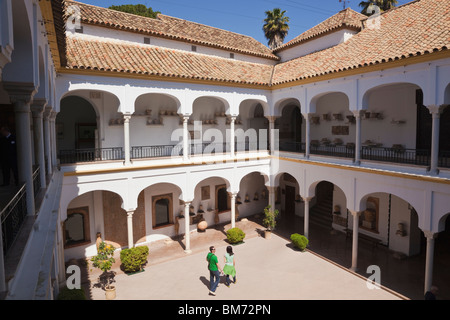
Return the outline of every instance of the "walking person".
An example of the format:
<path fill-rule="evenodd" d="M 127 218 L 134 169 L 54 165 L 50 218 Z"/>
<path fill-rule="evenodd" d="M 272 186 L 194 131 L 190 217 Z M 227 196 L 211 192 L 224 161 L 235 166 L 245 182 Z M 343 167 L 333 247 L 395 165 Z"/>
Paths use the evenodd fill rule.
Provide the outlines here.
<path fill-rule="evenodd" d="M 225 264 L 223 269 L 223 273 L 226 275 L 226 285 L 228 288 L 231 282 L 231 281 L 229 277 L 233 277 L 233 283 L 236 284 L 236 277 L 235 260 L 235 256 L 233 252 L 233 250 L 231 246 L 227 246 L 225 256 L 224 254 Z"/>
<path fill-rule="evenodd" d="M 215 254 L 216 250 L 214 246 L 210 246 L 210 251 L 207 256 L 206 259 L 208 262 L 208 269 L 210 273 L 210 289 L 209 294 L 216 296 L 215 292 L 219 283 L 220 279 L 220 275 L 222 271 L 219 265 L 217 256 Z"/>

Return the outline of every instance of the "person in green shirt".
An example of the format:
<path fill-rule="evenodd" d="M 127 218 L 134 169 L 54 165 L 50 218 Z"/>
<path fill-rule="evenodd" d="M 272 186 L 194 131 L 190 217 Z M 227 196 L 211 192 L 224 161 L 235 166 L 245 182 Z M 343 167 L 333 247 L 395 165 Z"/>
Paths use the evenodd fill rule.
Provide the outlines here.
<path fill-rule="evenodd" d="M 222 271 L 219 265 L 217 256 L 215 254 L 215 250 L 216 250 L 214 246 L 210 246 L 210 251 L 207 256 L 206 259 L 208 262 L 208 269 L 210 273 L 210 289 L 209 294 L 214 295 L 220 280 L 220 275 Z"/>

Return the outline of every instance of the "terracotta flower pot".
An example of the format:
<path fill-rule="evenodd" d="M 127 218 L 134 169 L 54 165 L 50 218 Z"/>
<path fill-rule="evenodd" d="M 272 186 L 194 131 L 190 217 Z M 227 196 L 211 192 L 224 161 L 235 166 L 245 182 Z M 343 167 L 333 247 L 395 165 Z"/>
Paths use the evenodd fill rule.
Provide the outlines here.
<path fill-rule="evenodd" d="M 112 300 L 116 298 L 116 290 L 115 286 L 110 286 L 105 288 L 105 292 L 106 300 Z"/>

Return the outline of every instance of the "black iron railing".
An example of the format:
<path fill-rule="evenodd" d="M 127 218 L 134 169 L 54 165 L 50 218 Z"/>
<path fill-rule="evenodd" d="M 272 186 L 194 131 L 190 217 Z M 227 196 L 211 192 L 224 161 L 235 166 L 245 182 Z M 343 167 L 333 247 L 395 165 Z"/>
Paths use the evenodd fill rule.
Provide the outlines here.
<path fill-rule="evenodd" d="M 36 167 L 34 171 L 33 172 L 33 188 L 34 194 L 35 200 L 40 190 L 41 186 L 40 171 L 40 167 Z"/>
<path fill-rule="evenodd" d="M 64 150 L 59 150 L 59 159 L 61 164 L 75 163 L 80 162 L 92 162 L 96 161 L 117 160 L 123 160 L 124 158 L 123 149 L 120 147 L 114 147 L 110 148 L 94 148 L 86 149 Z"/>
<path fill-rule="evenodd" d="M 311 144 L 310 147 L 310 153 L 312 154 L 319 155 L 323 155 L 337 157 L 350 158 L 354 158 L 355 156 L 355 148 L 344 145 L 319 145 Z"/>
<path fill-rule="evenodd" d="M 26 193 L 26 188 L 24 184 L 16 194 L 13 198 L 3 209 L 0 213 L 0 219 L 2 232 L 3 248 L 3 253 L 6 257 L 7 252 L 11 247 L 16 239 L 27 214 Z"/>
<path fill-rule="evenodd" d="M 154 158 L 162 157 L 177 156 L 181 156 L 183 153 L 183 147 L 176 145 L 162 145 L 158 146 L 140 146 L 132 147 L 131 152 L 131 159 Z"/>
<path fill-rule="evenodd" d="M 372 160 L 387 162 L 401 163 L 428 166 L 430 165 L 430 151 L 428 150 L 413 149 L 399 148 L 375 147 L 371 147 L 363 146 L 361 150 L 361 159 Z"/>
<path fill-rule="evenodd" d="M 306 149 L 306 144 L 301 142 L 294 142 L 284 141 L 280 141 L 279 144 L 279 150 L 282 151 L 293 152 L 304 153 Z"/>

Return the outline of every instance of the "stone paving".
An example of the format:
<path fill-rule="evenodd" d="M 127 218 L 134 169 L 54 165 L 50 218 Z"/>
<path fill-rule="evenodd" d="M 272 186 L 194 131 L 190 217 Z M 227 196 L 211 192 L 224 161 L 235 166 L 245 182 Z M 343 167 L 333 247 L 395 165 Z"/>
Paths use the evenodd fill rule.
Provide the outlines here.
<path fill-rule="evenodd" d="M 301 252 L 294 249 L 288 240 L 273 234 L 269 241 L 260 236 L 264 227 L 253 221 L 240 221 L 235 224 L 246 233 L 245 243 L 233 247 L 236 256 L 237 282 L 228 288 L 224 284 L 223 276 L 215 296 L 209 295 L 209 275 L 205 258 L 210 245 L 215 245 L 220 265 L 223 266 L 223 256 L 227 245 L 225 231 L 231 226 L 222 224 L 218 229 L 210 228 L 204 233 L 194 233 L 191 237 L 192 254 L 184 253 L 183 241 L 160 241 L 149 245 L 150 250 L 149 261 L 144 272 L 132 275 L 126 275 L 120 269 L 118 261 L 112 268 L 115 273 L 116 299 L 121 300 L 247 300 L 308 300 L 312 299 L 325 300 L 398 300 L 407 298 L 388 289 L 368 289 L 364 278 L 309 251 Z M 102 289 L 95 287 L 100 272 L 88 266 L 84 274 L 83 286 L 91 300 L 105 300 L 105 293 Z"/>

